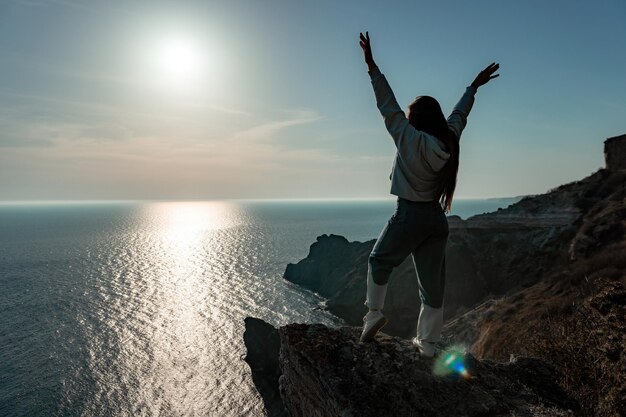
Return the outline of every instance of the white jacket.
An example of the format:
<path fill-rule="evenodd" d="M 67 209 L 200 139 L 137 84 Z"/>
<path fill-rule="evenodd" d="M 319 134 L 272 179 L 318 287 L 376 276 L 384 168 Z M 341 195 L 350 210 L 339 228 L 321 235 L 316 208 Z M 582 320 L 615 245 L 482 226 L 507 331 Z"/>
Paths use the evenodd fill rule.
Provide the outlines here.
<path fill-rule="evenodd" d="M 383 74 L 375 66 L 369 73 L 374 90 L 378 107 L 383 117 L 387 129 L 395 143 L 397 150 L 391 175 L 391 188 L 390 193 L 412 201 L 434 201 L 439 197 L 436 195 L 438 175 L 450 156 L 444 149 L 443 143 L 435 137 L 425 132 L 416 130 L 409 122 L 405 113 L 398 104 L 392 90 Z M 456 134 L 459 139 L 467 122 L 467 118 L 474 103 L 475 87 L 469 86 L 447 119 L 449 128 Z"/>

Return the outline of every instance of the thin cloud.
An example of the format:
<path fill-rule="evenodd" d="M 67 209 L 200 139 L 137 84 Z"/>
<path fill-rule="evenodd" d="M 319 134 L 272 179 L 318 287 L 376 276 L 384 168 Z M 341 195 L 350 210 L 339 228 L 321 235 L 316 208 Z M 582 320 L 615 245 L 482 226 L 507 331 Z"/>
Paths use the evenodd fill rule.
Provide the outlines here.
<path fill-rule="evenodd" d="M 134 135 L 133 129 L 118 123 L 108 123 L 104 122 L 92 123 L 70 123 L 53 121 L 49 122 L 13 123 L 6 121 L 0 120 L 0 147 L 6 148 L 13 147 L 49 147 L 65 141 L 121 141 L 131 139 Z"/>
<path fill-rule="evenodd" d="M 75 108 L 85 112 L 86 109 L 90 109 L 93 113 L 99 116 L 106 113 L 113 115 L 121 115 L 125 117 L 145 118 L 159 120 L 167 119 L 177 121 L 197 122 L 197 119 L 175 115 L 171 115 L 160 113 L 141 112 L 130 110 L 115 105 L 81 100 L 77 100 L 50 96 L 26 94 L 3 91 L 2 95 L 19 99 L 59 104 Z M 189 108 L 211 111 L 227 114 L 245 116 L 253 116 L 253 113 L 245 110 L 229 107 L 213 105 L 197 104 L 199 105 L 190 104 Z"/>
<path fill-rule="evenodd" d="M 0 137 L 0 148 L 23 148 L 30 147 L 49 147 L 54 145 L 53 141 L 45 139 L 33 137 L 23 136 L 17 136 L 4 133 Z"/>
<path fill-rule="evenodd" d="M 278 132 L 286 128 L 299 125 L 311 123 L 322 119 L 322 116 L 313 110 L 307 109 L 303 109 L 301 110 L 290 110 L 285 112 L 291 113 L 294 117 L 286 119 L 265 122 L 253 127 L 235 133 L 231 138 L 237 140 L 254 140 L 270 138 Z"/>
<path fill-rule="evenodd" d="M 106 9 L 100 7 L 96 7 L 92 4 L 85 4 L 80 2 L 68 0 L 12 0 L 13 3 L 23 6 L 32 7 L 38 7 L 51 5 L 57 5 L 84 11 L 101 13 L 112 12 L 118 13 L 131 16 L 140 16 L 136 13 L 132 13 L 118 7 L 112 7 L 108 4 Z"/>
<path fill-rule="evenodd" d="M 253 114 L 247 111 L 242 110 L 240 109 L 230 108 L 222 106 L 212 105 L 205 105 L 207 106 L 203 106 L 203 108 L 219 112 L 231 114 L 236 115 L 252 116 Z"/>
<path fill-rule="evenodd" d="M 33 6 L 40 6 L 45 5 L 46 1 L 44 0 L 12 0 L 12 2 L 19 5 L 32 7 Z"/>

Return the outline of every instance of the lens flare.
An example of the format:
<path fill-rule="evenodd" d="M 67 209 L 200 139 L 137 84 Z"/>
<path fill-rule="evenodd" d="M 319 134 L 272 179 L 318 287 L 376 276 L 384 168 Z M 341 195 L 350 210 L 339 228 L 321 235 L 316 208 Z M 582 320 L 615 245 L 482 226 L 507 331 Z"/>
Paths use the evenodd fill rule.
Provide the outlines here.
<path fill-rule="evenodd" d="M 452 374 L 459 375 L 467 379 L 471 378 L 464 361 L 466 350 L 465 346 L 456 345 L 447 348 L 438 356 L 434 363 L 433 373 L 438 376 L 444 376 Z"/>

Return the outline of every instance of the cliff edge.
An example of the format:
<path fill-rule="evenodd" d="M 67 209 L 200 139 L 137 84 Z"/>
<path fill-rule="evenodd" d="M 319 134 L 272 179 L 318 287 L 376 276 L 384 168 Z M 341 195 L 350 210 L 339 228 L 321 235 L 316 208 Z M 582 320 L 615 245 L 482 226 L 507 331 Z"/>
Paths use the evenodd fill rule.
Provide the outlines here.
<path fill-rule="evenodd" d="M 473 355 L 482 360 L 507 361 L 511 354 L 539 358 L 559 370 L 558 383 L 581 405 L 582 415 L 607 416 L 626 415 L 626 270 L 626 170 L 601 169 L 588 177 L 559 187 L 542 195 L 527 197 L 507 208 L 467 219 L 449 218 L 451 232 L 448 246 L 444 338 L 467 346 Z M 343 238 L 331 235 L 319 237 L 310 256 L 296 264 L 287 267 L 285 279 L 297 276 L 300 282 L 308 286 L 308 275 L 319 273 L 317 284 L 323 287 L 326 280 L 333 280 L 337 291 L 328 295 L 327 307 L 352 325 L 359 326 L 364 313 L 365 281 L 368 254 L 374 242 L 348 242 Z M 419 304 L 416 275 L 408 258 L 392 275 L 384 310 L 390 322 L 383 330 L 392 335 L 406 338 L 414 336 Z M 331 248 L 327 241 L 333 241 L 334 258 L 325 258 L 325 248 Z M 352 246 L 353 256 L 341 249 L 346 243 Z M 317 265 L 324 265 L 325 273 Z"/>
<path fill-rule="evenodd" d="M 389 415 L 442 417 L 467 416 L 571 416 L 578 410 L 578 405 L 556 383 L 557 371 L 540 359 L 513 357 L 505 363 L 478 360 L 468 353 L 465 358 L 465 365 L 471 377 L 465 378 L 456 373 L 443 376 L 434 376 L 433 369 L 436 359 L 421 358 L 409 341 L 382 333 L 372 342 L 365 343 L 359 342 L 360 329 L 356 327 L 329 328 L 321 324 L 289 324 L 273 330 L 280 336 L 279 371 L 279 394 L 287 416 L 343 416 L 376 417 Z M 248 339 L 246 345 L 262 342 Z M 278 404 L 267 404 L 276 412 Z M 263 363 L 271 363 L 272 359 L 266 358 Z"/>

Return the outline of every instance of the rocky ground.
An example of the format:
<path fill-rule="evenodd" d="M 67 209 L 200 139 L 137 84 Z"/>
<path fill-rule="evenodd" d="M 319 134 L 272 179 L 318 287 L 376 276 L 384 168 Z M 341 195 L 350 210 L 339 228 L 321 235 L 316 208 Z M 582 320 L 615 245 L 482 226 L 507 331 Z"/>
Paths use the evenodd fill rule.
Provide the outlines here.
<path fill-rule="evenodd" d="M 574 185 L 578 192 L 575 202 L 582 214 L 573 223 L 574 232 L 556 256 L 568 262 L 555 264 L 540 281 L 530 287 L 513 290 L 501 297 L 493 298 L 448 322 L 443 333 L 449 338 L 464 342 L 477 357 L 503 361 L 512 353 L 540 358 L 562 371 L 558 383 L 580 403 L 583 415 L 598 416 L 626 416 L 626 172 L 610 173 L 603 170 L 596 177 L 592 176 Z"/>
<path fill-rule="evenodd" d="M 421 358 L 409 341 L 380 333 L 374 341 L 365 343 L 359 342 L 360 328 L 347 326 L 332 329 L 320 324 L 290 324 L 277 329 L 270 329 L 255 321 L 246 319 L 247 329 L 265 337 L 280 338 L 280 370 L 279 389 L 287 415 L 294 416 L 433 416 L 569 416 L 579 411 L 578 404 L 556 383 L 558 372 L 543 361 L 531 358 L 512 357 L 505 363 L 475 359 L 469 352 L 465 358 L 465 365 L 469 373 L 467 379 L 454 372 L 443 376 L 434 376 L 433 369 L 436 359 Z M 270 415 L 279 416 L 278 394 L 274 393 L 264 396 Z M 273 381 L 278 371 L 268 366 L 276 360 L 267 356 L 266 374 Z"/>

